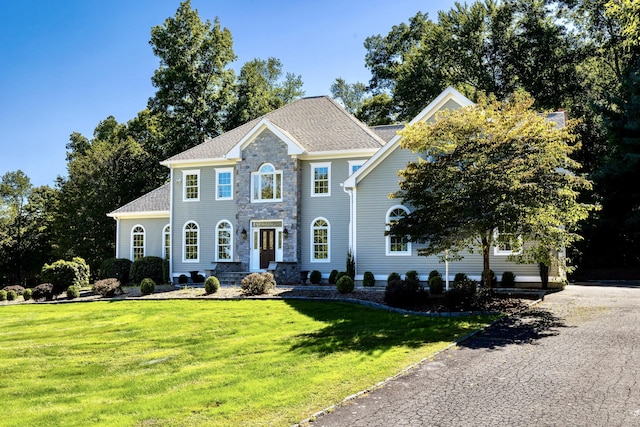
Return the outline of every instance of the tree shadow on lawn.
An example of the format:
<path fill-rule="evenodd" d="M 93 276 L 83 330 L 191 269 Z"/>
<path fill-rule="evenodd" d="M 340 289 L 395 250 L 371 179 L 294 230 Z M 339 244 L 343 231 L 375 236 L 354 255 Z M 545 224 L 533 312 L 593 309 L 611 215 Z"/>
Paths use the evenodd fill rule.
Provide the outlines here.
<path fill-rule="evenodd" d="M 489 327 L 459 344 L 460 346 L 475 349 L 494 349 L 512 344 L 534 344 L 538 341 L 544 338 L 559 335 L 560 329 L 568 327 L 562 318 L 558 317 L 546 309 L 532 308 L 501 319 Z"/>
<path fill-rule="evenodd" d="M 409 316 L 383 310 L 342 302 L 321 302 L 293 300 L 286 300 L 287 304 L 297 311 L 318 321 L 328 323 L 322 330 L 297 335 L 292 346 L 292 351 L 315 353 L 321 356 L 329 355 L 336 352 L 355 351 L 370 354 L 400 346 L 416 348 L 429 343 L 444 342 L 452 342 L 468 334 L 472 329 L 470 322 L 478 321 L 477 317 L 468 318 L 462 317 L 447 318 L 439 317 Z"/>

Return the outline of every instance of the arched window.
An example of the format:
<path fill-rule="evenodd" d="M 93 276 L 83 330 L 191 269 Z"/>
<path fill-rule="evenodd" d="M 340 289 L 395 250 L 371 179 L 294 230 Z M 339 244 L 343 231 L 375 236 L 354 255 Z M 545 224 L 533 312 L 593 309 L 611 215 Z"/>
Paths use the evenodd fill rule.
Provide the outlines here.
<path fill-rule="evenodd" d="M 131 259 L 134 261 L 141 258 L 145 256 L 145 230 L 141 225 L 137 225 L 132 228 L 131 237 Z"/>
<path fill-rule="evenodd" d="M 411 244 L 405 236 L 386 235 L 386 255 L 411 255 Z M 403 206 L 397 205 L 392 207 L 387 211 L 386 220 L 386 224 L 392 224 L 409 214 L 409 210 Z"/>
<path fill-rule="evenodd" d="M 170 225 L 166 225 L 163 230 L 163 251 L 164 259 L 168 259 L 167 260 L 171 258 L 171 240 Z"/>
<path fill-rule="evenodd" d="M 198 224 L 192 221 L 186 223 L 184 227 L 184 236 L 183 259 L 184 262 L 198 262 L 199 258 L 199 229 Z"/>
<path fill-rule="evenodd" d="M 269 163 L 265 163 L 260 167 L 258 171 L 252 173 L 252 188 L 251 193 L 252 201 L 262 202 L 275 201 L 282 201 L 282 171 L 276 170 L 273 165 Z"/>
<path fill-rule="evenodd" d="M 324 218 L 317 218 L 312 222 L 311 231 L 311 262 L 330 262 L 330 226 L 328 221 Z"/>
<path fill-rule="evenodd" d="M 223 220 L 218 223 L 216 227 L 216 261 L 233 261 L 233 243 L 232 239 L 233 233 L 232 225 L 229 221 Z"/>

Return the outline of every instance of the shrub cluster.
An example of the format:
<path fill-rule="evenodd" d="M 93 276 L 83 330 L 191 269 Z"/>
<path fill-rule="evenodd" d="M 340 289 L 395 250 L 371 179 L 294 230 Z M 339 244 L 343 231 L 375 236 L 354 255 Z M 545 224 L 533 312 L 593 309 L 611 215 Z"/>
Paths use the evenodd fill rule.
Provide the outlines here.
<path fill-rule="evenodd" d="M 32 297 L 32 289 L 28 288 L 24 290 L 22 295 L 24 300 L 27 301 L 31 299 Z"/>
<path fill-rule="evenodd" d="M 248 275 L 242 279 L 241 284 L 241 288 L 242 292 L 246 295 L 259 295 L 267 293 L 274 288 L 275 288 L 276 284 L 273 274 L 266 272 L 262 273 L 253 273 Z"/>
<path fill-rule="evenodd" d="M 8 292 L 11 291 L 16 291 L 14 292 L 18 295 L 22 295 L 25 289 L 23 286 L 19 285 L 8 285 L 10 286 L 6 286 L 2 289 Z"/>
<path fill-rule="evenodd" d="M 391 283 L 393 281 L 401 280 L 401 276 L 396 272 L 391 272 L 393 273 L 390 273 L 387 279 L 387 284 Z"/>
<path fill-rule="evenodd" d="M 88 267 L 81 258 L 75 258 L 81 260 L 84 265 L 74 261 L 58 260 L 51 264 L 45 264 L 42 269 L 41 274 L 42 280 L 53 285 L 52 291 L 53 295 L 58 295 L 64 292 L 70 286 L 76 286 L 81 287 L 84 283 L 88 284 Z"/>
<path fill-rule="evenodd" d="M 0 301 L 4 301 L 7 300 L 7 291 L 3 290 L 0 290 Z"/>
<path fill-rule="evenodd" d="M 178 278 L 178 283 L 183 285 L 188 283 L 188 276 L 184 275 L 186 274 L 181 274 Z"/>
<path fill-rule="evenodd" d="M 146 256 L 136 260 L 131 264 L 130 277 L 134 284 L 139 285 L 146 278 L 150 278 L 156 283 L 162 283 L 163 277 L 163 265 L 164 261 L 162 258 L 155 256 Z"/>
<path fill-rule="evenodd" d="M 8 290 L 10 291 L 6 291 L 6 298 L 8 301 L 12 301 L 16 300 L 17 296 L 17 293 L 13 290 Z"/>
<path fill-rule="evenodd" d="M 336 287 L 337 291 L 340 293 L 348 293 L 353 292 L 354 288 L 354 281 L 349 275 L 345 274 L 337 280 Z"/>
<path fill-rule="evenodd" d="M 44 299 L 48 300 L 52 300 L 54 296 L 54 285 L 50 283 L 45 283 L 38 285 L 33 289 L 32 294 L 32 298 L 37 301 L 38 300 Z"/>
<path fill-rule="evenodd" d="M 331 271 L 328 280 L 329 284 L 333 285 L 336 284 L 338 272 L 339 271 L 335 269 Z"/>
<path fill-rule="evenodd" d="M 147 295 L 152 294 L 155 290 L 155 286 L 156 284 L 154 280 L 150 278 L 143 278 L 140 284 L 140 290 L 142 295 Z"/>
<path fill-rule="evenodd" d="M 209 276 L 205 281 L 204 285 L 206 294 L 212 294 L 217 292 L 220 286 L 220 283 L 217 277 L 213 276 Z"/>
<path fill-rule="evenodd" d="M 426 302 L 427 298 L 427 294 L 417 281 L 413 280 L 402 280 L 399 278 L 395 279 L 393 278 L 388 283 L 385 290 L 385 302 L 389 305 L 395 307 L 409 307 Z"/>
<path fill-rule="evenodd" d="M 335 281 L 336 279 L 336 284 L 337 284 L 341 277 L 349 275 L 344 271 L 339 271 L 336 275 Z"/>
<path fill-rule="evenodd" d="M 100 267 L 99 274 L 100 279 L 116 278 L 121 284 L 128 284 L 130 281 L 130 272 L 132 263 L 129 259 L 123 258 L 110 258 L 103 261 Z"/>
<path fill-rule="evenodd" d="M 310 274 L 310 283 L 315 285 L 320 284 L 322 277 L 322 276 L 321 272 L 317 270 L 313 270 Z"/>
<path fill-rule="evenodd" d="M 376 281 L 373 273 L 369 271 L 364 272 L 363 281 L 363 286 L 369 287 L 373 287 L 374 286 Z"/>
<path fill-rule="evenodd" d="M 92 288 L 92 292 L 95 294 L 99 294 L 103 297 L 111 297 L 120 294 L 124 293 L 121 283 L 117 278 L 107 278 L 95 282 Z"/>
<path fill-rule="evenodd" d="M 501 282 L 501 286 L 507 288 L 511 288 L 515 287 L 515 277 L 516 277 L 514 273 L 510 271 L 505 271 L 502 275 Z"/>
<path fill-rule="evenodd" d="M 476 282 L 465 277 L 464 280 L 461 275 L 460 277 L 456 276 L 459 280 L 454 279 L 453 288 L 445 293 L 445 305 L 451 310 L 461 310 L 465 311 L 473 309 L 477 302 L 476 298 L 477 282 Z"/>
<path fill-rule="evenodd" d="M 432 295 L 441 295 L 444 291 L 444 281 L 442 277 L 438 275 L 430 278 L 428 283 L 429 289 L 429 293 Z"/>
<path fill-rule="evenodd" d="M 67 288 L 66 294 L 68 299 L 74 299 L 79 297 L 80 295 L 80 288 L 77 286 L 72 285 Z"/>

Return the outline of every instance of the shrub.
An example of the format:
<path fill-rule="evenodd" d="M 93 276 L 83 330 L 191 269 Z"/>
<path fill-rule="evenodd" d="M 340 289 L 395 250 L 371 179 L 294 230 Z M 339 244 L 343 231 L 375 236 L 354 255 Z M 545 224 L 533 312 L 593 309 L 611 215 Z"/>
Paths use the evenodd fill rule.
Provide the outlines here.
<path fill-rule="evenodd" d="M 336 284 L 336 288 L 339 293 L 348 293 L 353 292 L 354 288 L 354 281 L 349 275 L 345 275 L 338 279 Z"/>
<path fill-rule="evenodd" d="M 391 283 L 393 281 L 401 280 L 401 278 L 399 274 L 395 272 L 391 272 L 393 273 L 390 273 L 387 280 L 387 284 Z"/>
<path fill-rule="evenodd" d="M 132 263 L 129 259 L 121 258 L 110 258 L 105 260 L 104 260 L 100 267 L 99 274 L 100 279 L 116 278 L 121 284 L 128 284 L 130 281 L 130 272 Z"/>
<path fill-rule="evenodd" d="M 363 286 L 372 287 L 375 285 L 375 278 L 372 272 L 368 271 L 367 270 L 364 274 L 363 279 Z"/>
<path fill-rule="evenodd" d="M 428 281 L 430 281 L 430 279 L 437 276 L 442 278 L 441 272 L 440 274 L 438 270 L 433 270 L 429 273 L 428 277 Z"/>
<path fill-rule="evenodd" d="M 395 307 L 410 307 L 425 301 L 426 297 L 424 290 L 419 285 L 417 282 L 409 281 L 398 279 L 394 279 L 387 284 L 385 291 L 385 302 L 389 305 Z"/>
<path fill-rule="evenodd" d="M 77 286 L 76 286 L 73 285 L 68 287 L 66 292 L 67 298 L 72 299 L 78 298 L 80 295 L 80 288 Z"/>
<path fill-rule="evenodd" d="M 334 283 L 338 284 L 337 283 L 340 279 L 342 277 L 347 275 L 347 273 L 343 271 L 341 271 L 337 273 L 336 278 L 336 282 Z"/>
<path fill-rule="evenodd" d="M 8 285 L 10 286 L 6 286 L 2 289 L 8 292 L 11 291 L 16 291 L 14 292 L 18 295 L 22 295 L 25 289 L 25 288 L 20 285 Z"/>
<path fill-rule="evenodd" d="M 3 290 L 0 290 L 0 301 L 4 301 L 7 300 L 7 291 Z"/>
<path fill-rule="evenodd" d="M 510 271 L 505 271 L 502 275 L 501 281 L 501 285 L 502 287 L 511 288 L 515 287 L 515 277 L 516 277 L 514 273 Z"/>
<path fill-rule="evenodd" d="M 120 294 L 124 293 L 121 283 L 117 278 L 107 278 L 95 282 L 92 288 L 92 292 L 95 294 L 99 294 L 103 297 L 111 297 Z"/>
<path fill-rule="evenodd" d="M 143 279 L 148 278 L 152 279 L 156 283 L 162 283 L 163 277 L 163 259 L 156 256 L 146 256 L 136 260 L 131 264 L 130 277 L 133 283 L 137 285 L 141 283 Z"/>
<path fill-rule="evenodd" d="M 197 274 L 195 279 L 194 283 L 204 283 L 205 281 L 205 277 L 201 274 Z"/>
<path fill-rule="evenodd" d="M 254 273 L 250 274 L 243 278 L 241 282 L 241 286 L 242 292 L 246 295 L 259 295 L 267 293 L 276 286 L 275 280 L 273 274 L 266 272 L 262 273 Z"/>
<path fill-rule="evenodd" d="M 186 274 L 181 274 L 178 278 L 178 283 L 183 285 L 188 283 L 188 276 L 184 275 Z"/>
<path fill-rule="evenodd" d="M 417 271 L 415 270 L 410 270 L 412 271 L 407 271 L 405 275 L 405 280 L 408 281 L 414 282 L 419 284 L 419 275 Z"/>
<path fill-rule="evenodd" d="M 90 282 L 90 267 L 83 258 L 79 257 L 74 257 L 71 262 L 77 264 L 78 276 L 77 278 L 79 282 L 75 285 L 80 287 L 84 286 L 88 286 Z"/>
<path fill-rule="evenodd" d="M 51 264 L 45 264 L 42 269 L 41 276 L 44 281 L 53 285 L 53 294 L 58 295 L 62 293 L 70 286 L 81 286 L 81 274 L 79 264 L 69 261 L 59 260 Z"/>
<path fill-rule="evenodd" d="M 336 284 L 338 272 L 339 271 L 335 269 L 331 271 L 328 280 L 329 284 Z"/>
<path fill-rule="evenodd" d="M 349 277 L 353 280 L 354 280 L 356 271 L 355 270 L 355 260 L 352 252 L 349 248 L 347 255 L 346 264 L 346 272 Z"/>
<path fill-rule="evenodd" d="M 322 277 L 322 276 L 321 272 L 317 270 L 313 270 L 310 274 L 310 280 L 311 284 L 320 284 Z"/>
<path fill-rule="evenodd" d="M 31 299 L 32 297 L 32 289 L 28 288 L 27 289 L 26 288 L 22 294 L 24 300 L 27 301 Z"/>
<path fill-rule="evenodd" d="M 171 283 L 171 282 L 169 275 L 170 271 L 170 266 L 169 259 L 164 258 L 162 266 L 163 266 L 163 278 L 162 283 Z"/>
<path fill-rule="evenodd" d="M 52 300 L 54 296 L 54 285 L 50 283 L 45 283 L 38 285 L 33 289 L 32 294 L 32 298 L 35 300 L 42 300 L 40 299 Z"/>
<path fill-rule="evenodd" d="M 142 295 L 147 295 L 152 294 L 155 290 L 155 286 L 156 284 L 154 280 L 150 278 L 143 278 L 140 285 L 140 290 Z"/>
<path fill-rule="evenodd" d="M 454 277 L 454 285 L 462 282 L 468 280 L 468 278 L 466 274 L 464 273 L 456 273 Z"/>
<path fill-rule="evenodd" d="M 10 301 L 16 300 L 17 296 L 17 293 L 13 290 L 8 290 L 10 291 L 5 291 L 6 293 L 6 298 L 9 302 Z"/>
<path fill-rule="evenodd" d="M 217 292 L 220 286 L 220 283 L 217 277 L 213 276 L 208 276 L 204 283 L 204 285 L 206 294 L 212 294 Z"/>
<path fill-rule="evenodd" d="M 488 287 L 497 287 L 497 278 L 494 271 L 493 270 L 489 270 L 490 276 L 490 283 Z M 480 274 L 482 278 L 481 282 L 483 285 L 484 287 L 484 272 Z"/>
<path fill-rule="evenodd" d="M 429 279 L 428 286 L 429 284 L 429 290 L 430 294 L 435 295 L 440 295 L 443 293 L 444 289 L 444 281 L 442 277 L 438 275 L 435 275 Z"/>
<path fill-rule="evenodd" d="M 445 293 L 445 305 L 451 310 L 471 310 L 474 306 L 476 290 L 477 290 L 477 282 L 467 279 L 454 282 L 453 288 Z"/>

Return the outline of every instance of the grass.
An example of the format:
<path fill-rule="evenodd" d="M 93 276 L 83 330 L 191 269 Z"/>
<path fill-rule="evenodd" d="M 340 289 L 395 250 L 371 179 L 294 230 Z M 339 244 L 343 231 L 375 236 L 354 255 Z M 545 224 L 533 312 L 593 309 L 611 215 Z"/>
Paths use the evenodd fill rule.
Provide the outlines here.
<path fill-rule="evenodd" d="M 349 304 L 299 301 L 165 301 L 159 300 L 3 306 L 1 310 L 3 321 L 0 330 L 0 400 L 3 404 L 0 426 L 83 426 L 94 425 L 129 426 L 289 426 L 357 391 L 361 390 L 442 349 L 450 342 L 489 322 L 489 317 L 438 319 L 396 314 Z"/>

